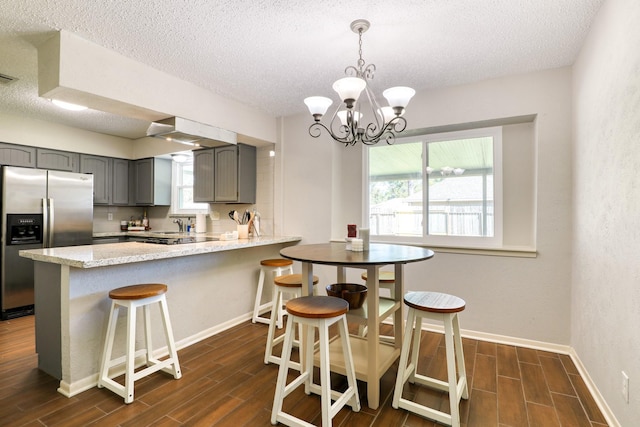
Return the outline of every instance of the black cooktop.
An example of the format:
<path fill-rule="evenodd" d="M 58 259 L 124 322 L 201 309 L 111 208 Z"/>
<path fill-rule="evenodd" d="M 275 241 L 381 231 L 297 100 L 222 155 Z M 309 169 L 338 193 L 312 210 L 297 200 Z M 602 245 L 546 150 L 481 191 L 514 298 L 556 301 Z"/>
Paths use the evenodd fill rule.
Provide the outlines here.
<path fill-rule="evenodd" d="M 215 241 L 220 239 L 214 237 L 200 236 L 185 236 L 183 237 L 149 237 L 143 240 L 140 240 L 140 242 L 145 243 L 169 245 L 197 243 L 209 241 Z"/>

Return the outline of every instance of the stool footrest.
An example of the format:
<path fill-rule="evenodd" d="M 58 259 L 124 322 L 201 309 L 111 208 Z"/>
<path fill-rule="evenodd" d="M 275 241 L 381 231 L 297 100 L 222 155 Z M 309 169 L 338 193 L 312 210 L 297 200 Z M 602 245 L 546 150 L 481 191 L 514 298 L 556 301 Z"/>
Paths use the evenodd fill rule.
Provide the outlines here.
<path fill-rule="evenodd" d="M 416 383 L 435 389 L 442 391 L 449 392 L 449 385 L 447 382 L 443 381 L 433 378 L 418 374 L 415 374 L 414 379 Z M 457 395 L 458 401 L 463 398 L 462 393 L 465 387 L 466 383 L 466 376 L 464 376 L 459 378 L 456 384 Z"/>
<path fill-rule="evenodd" d="M 286 385 L 284 389 L 282 398 L 284 399 L 287 396 L 299 386 L 303 384 L 306 381 L 309 374 L 308 372 L 303 372 L 303 373 L 299 375 L 287 385 Z"/>
<path fill-rule="evenodd" d="M 175 361 L 170 358 L 162 361 L 154 360 L 150 360 L 151 365 L 148 366 L 134 373 L 133 376 L 134 381 L 136 381 L 158 371 L 163 370 L 174 375 L 174 378 L 177 379 L 181 378 L 181 372 L 179 371 L 174 372 L 173 373 L 174 369 L 167 371 L 166 368 L 175 364 Z"/>
<path fill-rule="evenodd" d="M 355 394 L 354 387 L 348 387 L 345 391 L 341 392 L 332 389 L 330 392 L 331 398 L 334 402 L 330 408 L 330 418 L 333 418 L 339 411 L 343 406 L 347 405 L 352 406 L 347 402 L 352 399 L 354 392 Z M 321 396 L 322 390 L 321 386 L 312 382 L 309 386 L 309 390 L 314 393 Z"/>
<path fill-rule="evenodd" d="M 283 412 L 277 413 L 277 421 L 287 426 L 294 427 L 316 427 L 316 425 L 309 423 Z"/>
<path fill-rule="evenodd" d="M 452 419 L 451 415 L 441 411 L 421 405 L 409 400 L 402 398 L 400 398 L 398 405 L 399 408 L 405 409 L 411 412 L 447 425 L 452 425 Z"/>
<path fill-rule="evenodd" d="M 267 362 L 269 362 L 265 364 L 271 363 L 279 365 L 282 363 L 281 357 L 280 357 L 272 355 L 267 358 Z M 302 370 L 300 363 L 291 361 L 290 363 L 289 361 L 289 367 L 298 371 Z"/>
<path fill-rule="evenodd" d="M 269 324 L 270 320 L 270 318 L 264 318 L 259 316 L 270 311 L 272 306 L 272 305 L 271 301 L 267 303 L 263 304 L 256 307 L 256 310 L 254 315 L 252 318 L 252 322 L 255 323 L 260 323 Z"/>

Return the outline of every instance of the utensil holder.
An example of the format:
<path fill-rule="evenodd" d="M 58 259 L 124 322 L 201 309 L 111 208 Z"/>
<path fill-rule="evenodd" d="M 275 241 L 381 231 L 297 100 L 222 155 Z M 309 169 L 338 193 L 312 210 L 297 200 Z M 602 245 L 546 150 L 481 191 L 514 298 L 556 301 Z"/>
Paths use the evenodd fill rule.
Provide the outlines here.
<path fill-rule="evenodd" d="M 248 224 L 238 224 L 237 226 L 238 238 L 241 239 L 247 239 L 249 238 L 248 231 Z"/>

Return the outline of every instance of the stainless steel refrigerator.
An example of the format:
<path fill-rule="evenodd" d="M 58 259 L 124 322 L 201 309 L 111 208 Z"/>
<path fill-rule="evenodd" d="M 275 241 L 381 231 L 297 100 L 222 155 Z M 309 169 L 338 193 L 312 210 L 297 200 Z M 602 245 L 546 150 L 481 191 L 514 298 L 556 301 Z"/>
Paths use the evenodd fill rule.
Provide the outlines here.
<path fill-rule="evenodd" d="M 19 256 L 19 250 L 91 244 L 93 227 L 93 175 L 16 167 L 2 166 L 0 175 L 2 192 L 1 205 L 1 227 L 0 296 L 1 316 L 3 320 L 33 313 L 34 309 L 34 274 L 33 261 Z"/>

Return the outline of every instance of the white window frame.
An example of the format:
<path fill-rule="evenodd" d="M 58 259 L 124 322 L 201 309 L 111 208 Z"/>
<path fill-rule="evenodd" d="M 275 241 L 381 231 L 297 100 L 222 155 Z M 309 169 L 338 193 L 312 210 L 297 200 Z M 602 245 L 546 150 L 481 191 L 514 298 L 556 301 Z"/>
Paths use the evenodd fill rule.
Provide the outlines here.
<path fill-rule="evenodd" d="M 209 204 L 203 203 L 205 206 L 201 209 L 186 209 L 180 208 L 180 201 L 179 196 L 181 187 L 189 187 L 182 184 L 180 173 L 183 165 L 188 164 L 192 164 L 192 161 L 178 162 L 172 161 L 172 199 L 171 208 L 172 214 L 179 215 L 194 215 L 200 213 L 207 213 Z"/>
<path fill-rule="evenodd" d="M 389 243 L 404 243 L 437 247 L 479 249 L 498 249 L 503 247 L 503 179 L 502 156 L 502 126 L 491 127 L 416 136 L 409 138 L 398 138 L 394 144 L 401 144 L 405 142 L 422 142 L 424 154 L 428 143 L 470 138 L 485 137 L 489 136 L 493 138 L 494 223 L 494 236 L 455 236 L 425 235 L 425 229 L 423 225 L 423 236 L 407 236 L 371 235 L 371 241 Z M 374 147 L 367 147 L 364 151 L 363 179 L 365 191 L 363 195 L 363 214 L 362 223 L 369 228 L 369 189 L 370 185 L 369 178 L 369 149 Z M 423 221 L 427 223 L 428 208 L 427 191 L 429 178 L 426 172 L 427 162 L 427 156 L 423 155 L 422 161 L 423 207 Z"/>

